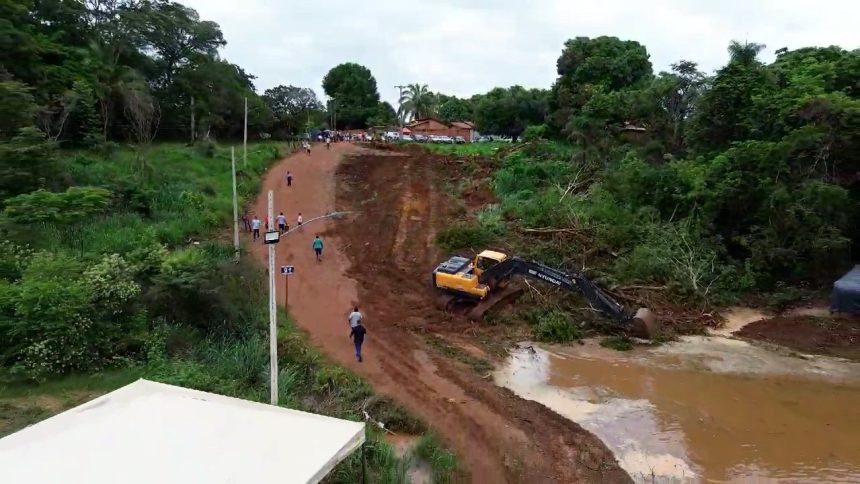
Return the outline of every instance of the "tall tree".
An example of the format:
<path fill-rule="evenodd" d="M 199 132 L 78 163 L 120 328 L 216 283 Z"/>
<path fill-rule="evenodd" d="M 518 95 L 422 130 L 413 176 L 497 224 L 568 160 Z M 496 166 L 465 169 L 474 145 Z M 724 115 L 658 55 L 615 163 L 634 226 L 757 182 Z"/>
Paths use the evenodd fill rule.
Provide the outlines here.
<path fill-rule="evenodd" d="M 278 124 L 291 134 L 303 131 L 308 119 L 318 120 L 323 110 L 323 106 L 312 89 L 293 86 L 286 86 L 280 85 L 265 91 L 263 98 L 270 108 Z"/>
<path fill-rule="evenodd" d="M 219 48 L 226 44 L 218 24 L 211 21 L 201 21 L 196 10 L 171 1 L 159 0 L 142 0 L 139 7 L 128 15 L 141 36 L 144 48 L 149 49 L 154 53 L 156 70 L 155 85 L 162 89 L 169 87 L 179 69 L 193 60 L 196 55 L 214 56 Z"/>
<path fill-rule="evenodd" d="M 469 100 L 442 94 L 437 94 L 438 102 L 437 114 L 440 120 L 447 122 L 460 121 L 473 121 L 474 117 L 474 108 L 472 104 Z"/>
<path fill-rule="evenodd" d="M 527 89 L 520 86 L 513 86 L 509 88 L 495 88 L 486 94 L 473 98 L 475 106 L 475 121 L 479 131 L 487 133 L 505 135 L 515 137 L 520 135 L 529 124 L 542 124 L 547 114 L 547 90 Z"/>
<path fill-rule="evenodd" d="M 668 144 L 672 153 L 679 154 L 684 153 L 686 142 L 686 126 L 692 115 L 697 102 L 706 89 L 707 81 L 705 74 L 698 70 L 696 62 L 682 60 L 672 65 L 672 72 L 668 73 L 664 72 L 656 79 L 652 88 L 662 111 L 665 115 L 668 132 Z"/>
<path fill-rule="evenodd" d="M 733 142 L 750 138 L 750 125 L 748 121 L 751 117 L 754 102 L 753 97 L 754 93 L 765 86 L 770 81 L 762 63 L 757 60 L 756 56 L 763 46 L 759 44 L 732 42 L 728 49 L 731 57 L 729 63 L 724 67 L 717 71 L 710 88 L 702 97 L 697 107 L 690 131 L 690 142 L 699 152 L 709 152 L 724 149 Z"/>
<path fill-rule="evenodd" d="M 426 84 L 421 85 L 417 84 L 410 84 L 402 94 L 399 100 L 399 109 L 398 115 L 404 121 L 415 119 L 422 119 L 430 117 L 435 114 L 436 102 L 436 96 L 431 92 Z"/>
<path fill-rule="evenodd" d="M 368 68 L 355 63 L 345 63 L 332 68 L 325 76 L 322 83 L 325 94 L 334 100 L 337 124 L 336 129 L 365 128 L 369 117 L 378 113 L 379 95 L 376 81 Z"/>
<path fill-rule="evenodd" d="M 550 101 L 551 123 L 558 130 L 562 130 L 567 126 L 570 116 L 585 105 L 593 94 L 600 92 L 610 92 L 640 86 L 652 78 L 652 68 L 647 51 L 644 46 L 635 41 L 623 41 L 615 37 L 602 36 L 597 38 L 579 37 L 566 41 L 564 49 L 557 62 L 557 70 L 559 77 L 553 86 Z"/>

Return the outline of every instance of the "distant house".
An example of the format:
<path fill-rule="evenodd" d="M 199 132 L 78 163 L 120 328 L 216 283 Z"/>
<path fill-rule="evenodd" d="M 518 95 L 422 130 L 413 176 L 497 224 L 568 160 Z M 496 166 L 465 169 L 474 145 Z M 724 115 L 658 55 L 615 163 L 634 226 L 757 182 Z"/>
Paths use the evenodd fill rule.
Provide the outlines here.
<path fill-rule="evenodd" d="M 467 121 L 457 121 L 449 124 L 435 118 L 423 118 L 425 119 L 414 120 L 406 126 L 414 134 L 446 136 L 454 137 L 459 136 L 463 137 L 468 142 L 473 142 L 476 132 L 472 123 Z"/>
<path fill-rule="evenodd" d="M 456 121 L 451 123 L 451 127 L 456 129 L 460 132 L 459 136 L 463 136 L 467 142 L 472 142 L 476 140 L 478 134 L 475 128 L 474 124 L 468 121 Z"/>

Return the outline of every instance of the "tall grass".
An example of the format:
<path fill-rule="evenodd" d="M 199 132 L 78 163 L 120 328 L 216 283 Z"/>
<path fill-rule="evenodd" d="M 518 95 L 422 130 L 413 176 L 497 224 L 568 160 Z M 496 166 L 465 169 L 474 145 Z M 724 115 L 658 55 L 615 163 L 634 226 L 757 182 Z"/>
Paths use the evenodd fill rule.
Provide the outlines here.
<path fill-rule="evenodd" d="M 511 143 L 495 142 L 482 142 L 480 143 L 454 144 L 441 144 L 429 143 L 421 145 L 432 152 L 443 154 L 447 154 L 459 156 L 467 156 L 480 155 L 485 156 L 494 154 L 502 148 L 511 146 Z"/>
<path fill-rule="evenodd" d="M 427 461 L 431 467 L 434 483 L 443 484 L 454 483 L 460 469 L 455 454 L 444 448 L 435 434 L 431 433 L 425 433 L 420 439 L 413 451 L 415 455 Z"/>

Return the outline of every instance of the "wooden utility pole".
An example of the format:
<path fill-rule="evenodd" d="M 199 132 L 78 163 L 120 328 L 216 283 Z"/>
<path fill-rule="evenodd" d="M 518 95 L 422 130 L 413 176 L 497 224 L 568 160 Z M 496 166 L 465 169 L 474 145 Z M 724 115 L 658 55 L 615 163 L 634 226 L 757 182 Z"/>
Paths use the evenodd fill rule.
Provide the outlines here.
<path fill-rule="evenodd" d="M 190 134 L 191 144 L 194 145 L 196 137 L 195 116 L 195 99 L 193 94 L 190 99 L 190 108 L 191 112 L 190 119 L 190 129 L 191 133 Z"/>
<path fill-rule="evenodd" d="M 247 136 L 248 130 L 247 132 L 248 122 L 248 101 L 246 96 L 244 102 L 244 124 L 243 147 L 243 167 L 247 169 Z"/>

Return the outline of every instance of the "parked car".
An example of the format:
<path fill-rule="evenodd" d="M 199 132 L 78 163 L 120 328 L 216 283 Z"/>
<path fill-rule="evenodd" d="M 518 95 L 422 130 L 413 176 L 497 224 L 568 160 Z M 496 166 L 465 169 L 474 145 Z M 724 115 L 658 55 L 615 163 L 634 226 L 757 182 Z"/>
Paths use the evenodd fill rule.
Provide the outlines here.
<path fill-rule="evenodd" d="M 441 143 L 441 136 L 437 135 L 429 135 L 428 137 L 428 141 L 432 143 Z"/>
<path fill-rule="evenodd" d="M 440 142 L 443 143 L 449 144 L 453 144 L 455 143 L 454 138 L 451 137 L 446 135 L 442 135 L 444 136 L 440 136 Z"/>
<path fill-rule="evenodd" d="M 428 141 L 428 137 L 424 135 L 420 134 L 414 134 L 413 137 L 416 142 L 423 143 Z"/>
<path fill-rule="evenodd" d="M 403 142 L 411 142 L 415 141 L 415 140 L 412 135 L 404 134 L 400 136 L 400 141 Z"/>
<path fill-rule="evenodd" d="M 457 144 L 465 144 L 466 142 L 465 138 L 461 136 L 458 136 L 454 137 L 454 142 Z"/>

